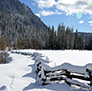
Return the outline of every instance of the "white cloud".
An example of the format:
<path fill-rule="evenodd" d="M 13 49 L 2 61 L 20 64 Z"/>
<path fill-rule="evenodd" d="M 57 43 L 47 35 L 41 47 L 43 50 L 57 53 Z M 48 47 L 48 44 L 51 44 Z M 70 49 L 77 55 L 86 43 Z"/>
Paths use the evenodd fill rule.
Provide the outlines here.
<path fill-rule="evenodd" d="M 90 13 L 88 14 L 92 15 L 92 6 L 89 6 L 88 4 L 88 0 L 80 0 L 82 1 L 76 0 L 59 0 L 56 5 L 57 9 L 58 9 L 65 12 L 69 15 L 73 14 L 74 13 L 79 13 L 80 12 L 85 14 Z M 67 3 L 67 1 L 68 1 L 68 2 Z"/>
<path fill-rule="evenodd" d="M 53 7 L 53 4 L 54 6 L 56 2 L 54 1 L 56 0 L 34 0 L 39 4 L 37 5 L 41 8 L 48 8 Z"/>
<path fill-rule="evenodd" d="M 34 6 L 37 4 L 35 3 L 30 3 Z"/>
<path fill-rule="evenodd" d="M 54 12 L 50 11 L 41 11 L 41 15 L 46 16 L 50 15 L 54 15 Z"/>
<path fill-rule="evenodd" d="M 88 23 L 92 23 L 92 21 L 88 21 Z"/>
<path fill-rule="evenodd" d="M 92 21 L 88 21 L 88 24 L 89 22 L 91 27 L 92 25 Z"/>
<path fill-rule="evenodd" d="M 57 2 L 54 0 L 35 0 L 38 4 L 39 8 L 43 8 L 41 9 L 46 8 L 48 9 L 54 6 L 56 7 L 56 9 L 60 10 L 66 13 L 66 15 L 71 15 L 75 13 L 79 13 L 80 12 L 85 14 L 89 13 L 88 14 L 92 15 L 92 0 L 58 0 Z"/>
<path fill-rule="evenodd" d="M 57 14 L 58 15 L 62 14 L 62 12 L 58 12 L 56 9 L 55 12 L 51 11 L 41 11 L 40 14 L 44 16 L 52 15 Z"/>
<path fill-rule="evenodd" d="M 83 19 L 82 21 L 80 21 L 77 23 L 83 24 L 84 23 Z"/>
<path fill-rule="evenodd" d="M 40 17 L 40 14 L 34 14 L 39 17 Z"/>
<path fill-rule="evenodd" d="M 64 13 L 57 11 L 59 10 L 55 10 L 54 14 L 60 15 Z"/>

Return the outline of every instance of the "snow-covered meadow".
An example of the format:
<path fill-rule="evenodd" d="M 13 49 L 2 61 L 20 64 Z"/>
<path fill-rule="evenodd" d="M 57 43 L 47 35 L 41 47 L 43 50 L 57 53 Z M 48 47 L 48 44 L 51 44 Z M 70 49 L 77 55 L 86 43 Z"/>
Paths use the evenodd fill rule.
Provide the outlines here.
<path fill-rule="evenodd" d="M 86 51 L 70 50 L 64 50 L 66 51 L 58 50 L 33 50 L 29 49 L 31 50 L 17 50 L 17 52 L 22 53 L 26 53 L 30 55 L 24 55 L 8 52 L 8 62 L 5 64 L 0 64 L 0 90 L 3 91 L 86 91 L 82 89 L 76 89 L 67 85 L 66 83 L 54 83 L 49 85 L 43 86 L 39 85 L 41 84 L 36 83 L 35 65 L 35 60 L 34 60 L 32 55 L 34 52 L 41 53 L 43 55 L 43 59 L 46 60 L 50 61 L 48 65 L 51 67 L 60 66 L 58 65 L 66 64 L 74 65 L 74 67 L 82 67 L 82 68 L 87 66 L 87 64 L 90 64 L 91 66 L 92 60 L 92 51 Z M 68 67 L 70 65 L 66 66 Z M 92 89 L 89 90 L 92 91 Z M 72 70 L 74 70 L 73 68 Z"/>

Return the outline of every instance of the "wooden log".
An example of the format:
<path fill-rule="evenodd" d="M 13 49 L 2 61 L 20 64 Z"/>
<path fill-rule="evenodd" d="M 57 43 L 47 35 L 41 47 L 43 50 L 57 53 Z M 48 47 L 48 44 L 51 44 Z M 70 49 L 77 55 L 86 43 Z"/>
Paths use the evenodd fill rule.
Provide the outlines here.
<path fill-rule="evenodd" d="M 38 66 L 42 63 L 40 62 L 36 65 Z"/>
<path fill-rule="evenodd" d="M 55 78 L 57 81 L 60 76 L 64 75 L 68 77 L 66 78 L 71 78 L 69 79 L 75 78 L 83 80 L 90 81 L 92 84 L 92 77 L 90 78 L 86 78 L 83 76 L 75 75 L 65 74 L 61 74 L 57 76 L 56 74 L 57 78 L 56 76 Z M 52 76 L 47 75 L 46 77 L 53 77 L 55 75 L 50 75 Z M 61 77 L 61 78 L 62 78 L 63 77 Z M 58 76 L 59 76 L 59 77 L 58 77 Z"/>
<path fill-rule="evenodd" d="M 41 74 L 40 73 L 39 78 L 41 78 Z"/>
<path fill-rule="evenodd" d="M 87 68 L 86 71 L 88 73 L 90 81 L 90 84 L 88 85 L 92 86 L 92 71 Z"/>
<path fill-rule="evenodd" d="M 92 76 L 90 76 L 90 86 L 92 86 Z"/>
<path fill-rule="evenodd" d="M 67 78 L 73 79 L 72 78 L 72 76 L 71 76 L 69 71 L 66 70 L 66 72 L 65 70 L 66 74 Z"/>
<path fill-rule="evenodd" d="M 36 74 L 38 74 L 41 69 L 39 68 L 36 69 Z"/>
<path fill-rule="evenodd" d="M 71 83 L 66 80 L 65 81 L 70 87 L 71 85 Z"/>
<path fill-rule="evenodd" d="M 50 78 L 50 81 L 60 81 L 65 79 L 62 77 L 57 77 L 59 78 L 55 77 L 54 78 Z"/>
<path fill-rule="evenodd" d="M 89 90 L 91 88 L 89 86 L 85 85 L 81 85 L 81 82 L 80 84 L 72 82 L 70 82 L 65 79 L 65 82 L 70 86 L 74 85 L 80 87 L 81 90 L 82 88 L 85 89 Z"/>
<path fill-rule="evenodd" d="M 69 78 L 75 78 L 83 80 L 90 81 L 92 79 L 88 78 L 83 77 L 85 76 L 73 75 L 67 75 L 67 74 L 65 75 Z"/>
<path fill-rule="evenodd" d="M 67 75 L 64 73 L 58 73 L 56 74 L 49 74 L 45 76 L 48 77 L 56 77 L 54 76 L 59 77 L 63 75 Z"/>
<path fill-rule="evenodd" d="M 46 82 L 45 81 L 47 80 L 42 78 L 42 81 Z"/>
<path fill-rule="evenodd" d="M 44 83 L 43 81 L 42 86 L 43 86 L 51 84 L 52 83 Z"/>
<path fill-rule="evenodd" d="M 60 69 L 52 71 L 48 70 L 50 71 L 46 71 L 45 70 L 46 74 L 56 73 L 60 71 L 63 72 L 71 73 L 75 73 L 81 75 L 85 75 L 85 73 L 81 73 L 69 71 L 66 69 Z"/>

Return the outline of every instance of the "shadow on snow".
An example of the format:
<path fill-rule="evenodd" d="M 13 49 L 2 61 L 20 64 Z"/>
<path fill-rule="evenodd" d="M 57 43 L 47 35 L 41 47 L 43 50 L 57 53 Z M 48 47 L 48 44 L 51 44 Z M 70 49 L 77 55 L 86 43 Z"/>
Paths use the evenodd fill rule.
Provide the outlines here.
<path fill-rule="evenodd" d="M 11 55 L 7 53 L 7 62 L 5 63 L 11 63 L 9 62 L 13 61 L 12 57 L 8 56 Z"/>
<path fill-rule="evenodd" d="M 60 84 L 56 83 L 44 86 L 42 86 L 36 83 L 31 83 L 23 89 L 23 91 L 28 90 L 36 89 L 40 90 L 43 89 L 47 89 L 55 91 L 60 91 L 60 89 L 64 88 L 64 91 L 69 91 L 70 88 L 67 84 L 67 88 L 63 86 L 66 86 L 64 82 L 64 84 Z M 34 79 L 36 79 L 35 66 L 35 64 L 31 65 L 27 65 L 32 68 L 32 72 L 28 73 L 22 76 L 25 77 L 30 77 Z M 78 91 L 79 91 L 79 90 L 78 89 Z"/>
<path fill-rule="evenodd" d="M 32 68 L 32 71 L 31 72 L 24 75 L 21 77 L 30 77 L 34 79 L 36 78 L 35 69 L 35 64 L 31 65 L 27 65 Z"/>

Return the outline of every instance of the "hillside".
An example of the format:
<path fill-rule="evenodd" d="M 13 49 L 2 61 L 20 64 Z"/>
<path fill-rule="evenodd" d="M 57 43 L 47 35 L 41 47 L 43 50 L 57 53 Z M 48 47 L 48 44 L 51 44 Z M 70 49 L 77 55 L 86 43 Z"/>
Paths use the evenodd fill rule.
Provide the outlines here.
<path fill-rule="evenodd" d="M 92 33 L 88 33 L 82 32 L 78 32 L 79 35 L 83 35 L 82 34 L 85 36 L 92 38 Z"/>
<path fill-rule="evenodd" d="M 47 26 L 40 20 L 41 19 L 37 17 L 32 11 L 29 7 L 24 4 L 22 4 L 17 0 L 1 0 L 0 3 L 0 17 L 2 21 L 2 17 L 4 20 L 7 20 L 8 24 L 10 20 L 11 24 L 15 24 L 18 23 L 21 27 L 22 24 L 26 26 L 25 27 L 31 26 L 28 28 L 31 29 L 33 27 L 38 28 L 40 30 L 44 30 L 44 32 L 47 28 Z"/>
<path fill-rule="evenodd" d="M 29 34 L 35 37 L 37 37 L 36 33 L 37 35 L 37 33 L 41 36 L 40 37 L 41 40 L 43 35 L 47 29 L 47 26 L 35 15 L 29 7 L 24 4 L 22 4 L 17 0 L 0 0 L 0 31 L 1 31 L 0 33 L 6 37 L 7 41 L 8 46 L 9 45 L 13 45 L 12 44 L 16 46 L 17 45 L 19 36 L 23 39 L 25 36 Z M 39 33 L 38 32 L 40 31 L 43 33 L 41 34 Z M 32 39 L 31 37 L 30 40 Z"/>

